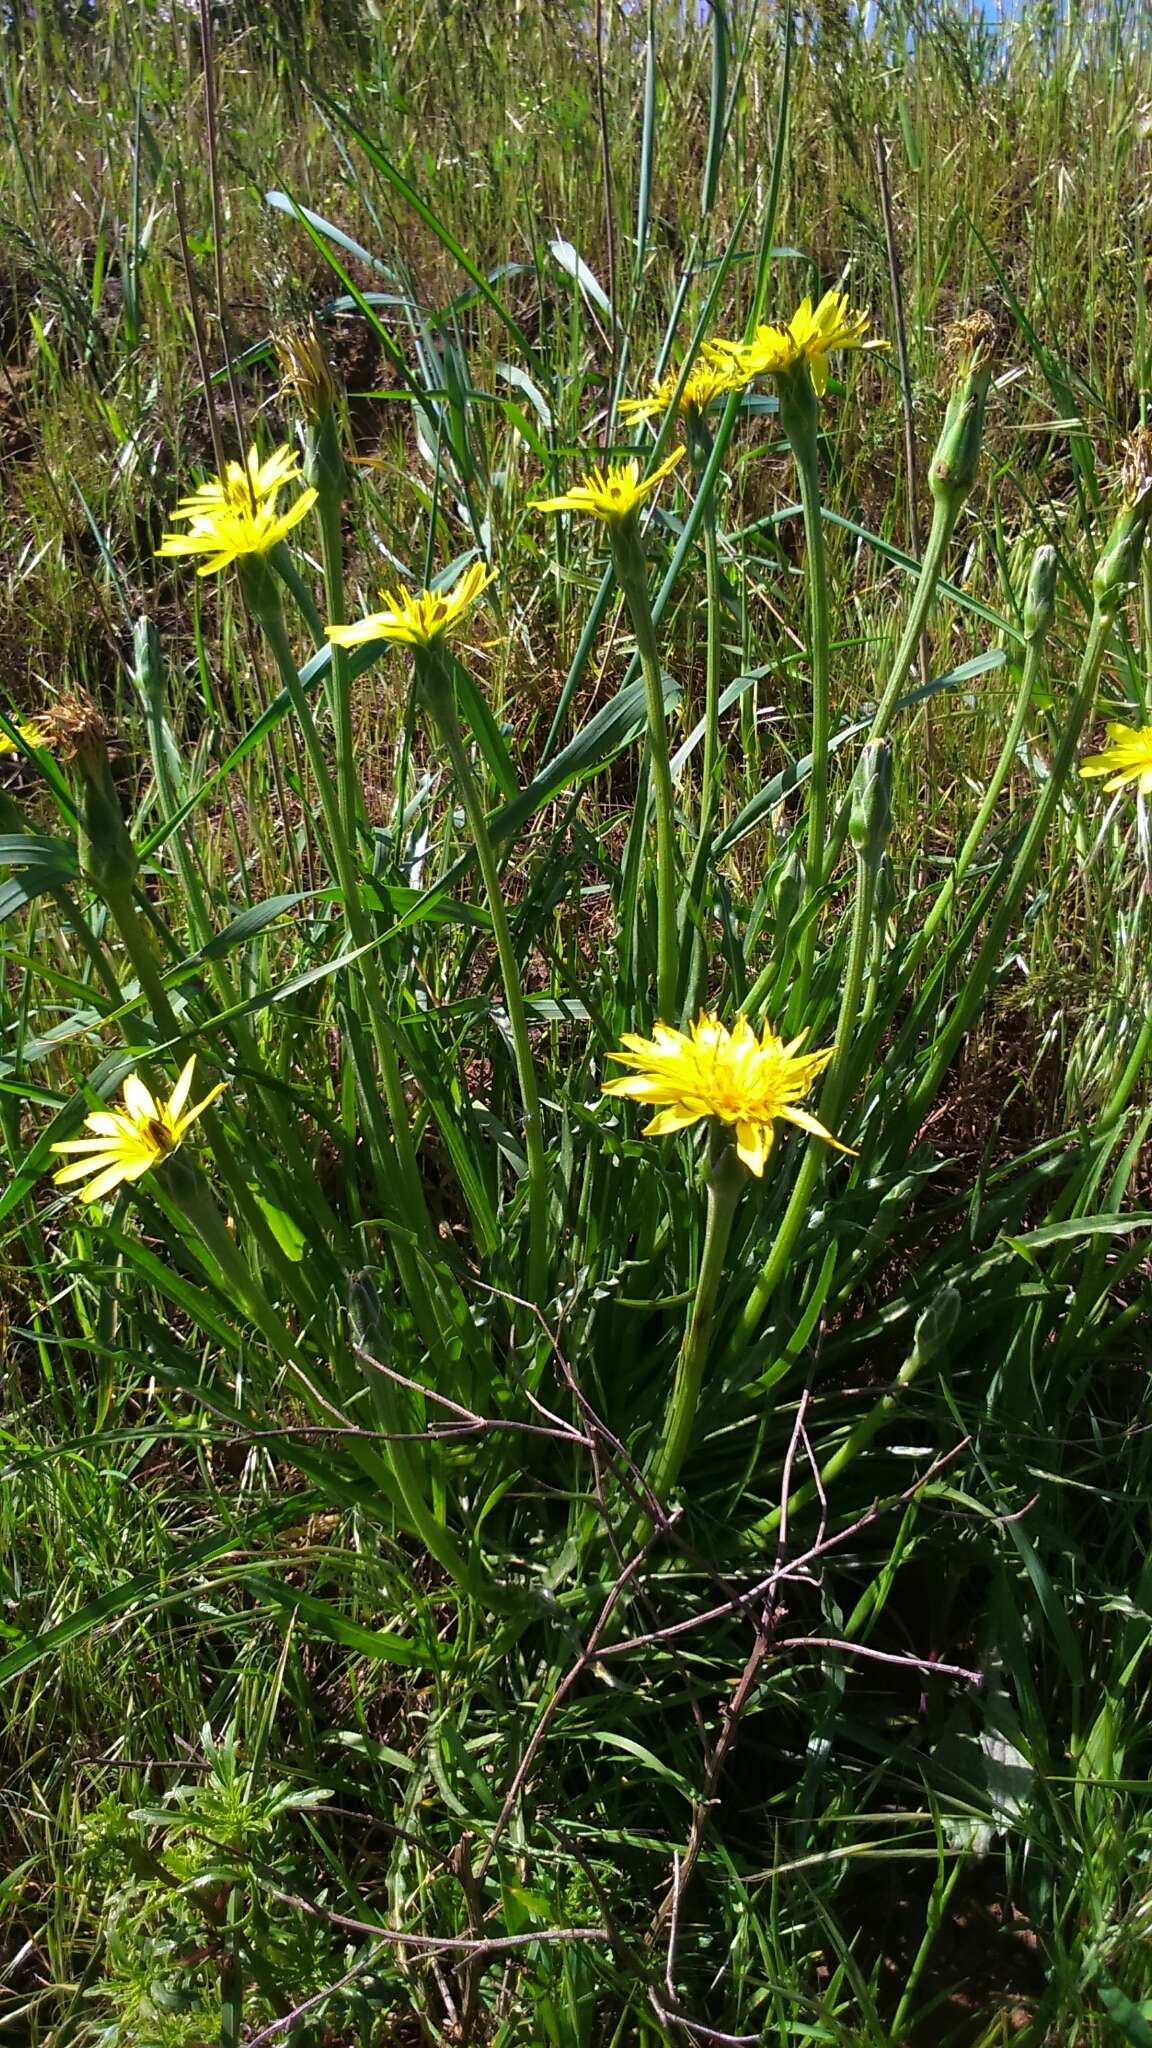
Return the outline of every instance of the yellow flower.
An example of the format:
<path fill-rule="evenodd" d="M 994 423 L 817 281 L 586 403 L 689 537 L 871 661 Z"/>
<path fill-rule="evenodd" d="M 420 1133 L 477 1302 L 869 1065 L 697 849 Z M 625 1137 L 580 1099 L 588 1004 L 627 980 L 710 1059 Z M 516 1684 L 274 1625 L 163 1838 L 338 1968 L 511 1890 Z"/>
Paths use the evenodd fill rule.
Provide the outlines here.
<path fill-rule="evenodd" d="M 760 1038 L 744 1017 L 738 1017 L 731 1031 L 713 1013 L 703 1012 L 686 1033 L 657 1022 L 651 1039 L 625 1033 L 622 1050 L 609 1057 L 637 1071 L 603 1084 L 604 1095 L 634 1099 L 659 1109 L 643 1134 L 657 1136 L 684 1129 L 707 1117 L 734 1127 L 737 1155 L 754 1175 L 761 1176 L 773 1143 L 775 1120 L 783 1118 L 846 1152 L 847 1148 L 798 1104 L 833 1057 L 834 1048 L 800 1055 L 803 1033 L 786 1044 L 766 1024 Z"/>
<path fill-rule="evenodd" d="M 695 413 L 702 414 L 715 399 L 743 386 L 745 381 L 734 362 L 728 357 L 705 355 L 695 362 L 680 395 L 679 410 L 682 414 Z M 653 383 L 649 396 L 622 400 L 619 409 L 621 419 L 629 424 L 654 418 L 666 412 L 674 401 L 680 373 L 674 370 Z"/>
<path fill-rule="evenodd" d="M 137 1074 L 128 1075 L 123 1086 L 123 1109 L 89 1114 L 84 1127 L 94 1135 L 52 1145 L 55 1153 L 75 1153 L 85 1155 L 61 1168 L 52 1176 L 56 1185 L 65 1185 L 93 1173 L 95 1177 L 80 1191 L 81 1199 L 89 1203 L 107 1194 L 124 1181 L 135 1181 L 178 1149 L 187 1130 L 222 1091 L 224 1083 L 217 1084 L 199 1103 L 185 1111 L 195 1064 L 194 1054 L 187 1062 L 167 1103 L 159 1104 Z"/>
<path fill-rule="evenodd" d="M 1099 754 L 1085 759 L 1080 766 L 1080 775 L 1085 778 L 1109 776 L 1104 788 L 1108 794 L 1121 789 L 1128 784 L 1136 784 L 1141 796 L 1152 794 L 1152 726 L 1133 728 L 1120 723 L 1106 725 L 1106 731 L 1113 744 Z"/>
<path fill-rule="evenodd" d="M 533 501 L 532 509 L 543 512 L 584 511 L 607 523 L 614 524 L 627 518 L 641 501 L 657 488 L 681 460 L 685 452 L 684 446 L 678 448 L 654 471 L 641 481 L 639 460 L 633 459 L 611 463 L 606 470 L 596 466 L 564 495 L 544 501 Z"/>
<path fill-rule="evenodd" d="M 6 732 L 0 731 L 0 756 L 43 747 L 47 742 L 47 733 L 44 720 L 37 719 L 29 721 L 17 720 L 10 721 L 18 738 L 12 738 Z"/>
<path fill-rule="evenodd" d="M 708 350 L 709 359 L 729 360 L 735 372 L 744 383 L 762 375 L 784 373 L 803 360 L 808 366 L 814 389 L 822 395 L 828 380 L 828 353 L 837 348 L 884 347 L 885 342 L 864 340 L 871 319 L 867 313 L 851 310 L 846 293 L 834 290 L 826 292 L 815 309 L 807 296 L 786 326 L 759 325 L 751 342 L 716 342 Z"/>
<path fill-rule="evenodd" d="M 382 591 L 386 608 L 349 625 L 329 625 L 326 629 L 329 640 L 344 648 L 382 639 L 415 647 L 428 646 L 451 635 L 494 576 L 481 561 L 470 565 L 450 591 Z"/>
<path fill-rule="evenodd" d="M 234 461 L 227 463 L 224 478 L 210 479 L 177 505 L 171 519 L 188 524 L 187 533 L 166 533 L 157 552 L 159 556 L 205 555 L 209 557 L 198 570 L 200 576 L 218 572 L 240 557 L 269 553 L 306 515 L 318 497 L 315 488 L 305 488 L 284 513 L 277 513 L 277 500 L 282 490 L 300 477 L 299 459 L 291 448 L 284 444 L 262 463 L 254 446 L 249 452 L 246 466 Z"/>

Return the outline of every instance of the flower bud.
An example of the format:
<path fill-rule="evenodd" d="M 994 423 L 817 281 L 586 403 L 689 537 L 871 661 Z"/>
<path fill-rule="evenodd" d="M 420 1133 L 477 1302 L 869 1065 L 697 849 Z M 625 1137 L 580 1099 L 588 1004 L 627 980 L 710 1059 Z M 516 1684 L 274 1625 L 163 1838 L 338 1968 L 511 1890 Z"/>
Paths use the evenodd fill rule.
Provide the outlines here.
<path fill-rule="evenodd" d="M 994 359 L 996 336 L 991 316 L 979 314 L 954 326 L 948 338 L 946 353 L 958 368 L 947 406 L 945 421 L 930 467 L 929 480 L 934 497 L 952 501 L 957 512 L 975 482 L 984 434 L 986 401 Z"/>
<path fill-rule="evenodd" d="M 1030 642 L 1042 641 L 1050 631 L 1054 616 L 1057 575 L 1057 559 L 1055 550 L 1045 543 L 1037 548 L 1033 560 L 1023 610 L 1023 627 L 1026 640 Z"/>
<path fill-rule="evenodd" d="M 916 1322 L 914 1336 L 913 1357 L 919 1366 L 929 1363 L 948 1347 L 958 1322 L 961 1304 L 960 1292 L 950 1284 L 945 1284 L 929 1303 Z"/>
<path fill-rule="evenodd" d="M 876 867 L 884 855 L 891 824 L 892 757 L 890 746 L 885 740 L 866 745 L 861 755 L 853 782 L 849 826 L 851 839 L 859 857 L 870 866 Z"/>
<path fill-rule="evenodd" d="M 1114 616 L 1126 592 L 1136 580 L 1140 557 L 1152 508 L 1152 433 L 1142 430 L 1126 444 L 1121 478 L 1124 502 L 1093 572 L 1093 590 L 1098 610 L 1105 616 Z"/>
<path fill-rule="evenodd" d="M 806 887 L 806 866 L 802 848 L 797 844 L 784 864 L 776 887 L 775 910 L 778 947 L 785 940 L 805 895 Z"/>

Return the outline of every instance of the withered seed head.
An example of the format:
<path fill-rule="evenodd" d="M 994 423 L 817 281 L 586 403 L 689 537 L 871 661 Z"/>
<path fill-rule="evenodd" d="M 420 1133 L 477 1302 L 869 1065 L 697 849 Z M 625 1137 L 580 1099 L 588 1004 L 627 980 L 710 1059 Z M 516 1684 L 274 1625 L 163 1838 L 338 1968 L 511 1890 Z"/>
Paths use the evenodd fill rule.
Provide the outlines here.
<path fill-rule="evenodd" d="M 65 693 L 55 700 L 39 721 L 43 731 L 45 744 L 56 757 L 67 762 L 98 749 L 106 750 L 112 736 L 104 717 L 92 699 L 84 691 L 76 690 Z"/>

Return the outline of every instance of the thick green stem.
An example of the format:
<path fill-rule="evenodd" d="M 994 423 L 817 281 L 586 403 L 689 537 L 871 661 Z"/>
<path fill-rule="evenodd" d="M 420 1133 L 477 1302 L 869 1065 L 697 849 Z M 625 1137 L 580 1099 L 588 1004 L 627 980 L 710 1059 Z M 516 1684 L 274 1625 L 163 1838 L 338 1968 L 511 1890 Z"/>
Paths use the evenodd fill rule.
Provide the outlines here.
<path fill-rule="evenodd" d="M 665 1505 L 675 1486 L 693 1434 L 704 1372 L 709 1353 L 713 1317 L 737 1204 L 747 1175 L 737 1159 L 726 1130 L 713 1125 L 705 1238 L 692 1308 L 680 1353 L 662 1438 L 648 1476 L 653 1493 Z"/>
<path fill-rule="evenodd" d="M 830 727 L 830 636 L 827 567 L 820 499 L 817 403 L 806 365 L 802 364 L 778 380 L 781 421 L 789 440 L 797 470 L 805 532 L 809 607 L 812 704 L 807 841 L 807 905 L 821 889 L 825 868 Z M 796 1014 L 804 1014 L 814 966 L 817 918 L 810 914 L 801 933 L 794 999 Z"/>
<path fill-rule="evenodd" d="M 463 803 L 486 893 L 501 972 L 523 1112 L 523 1133 L 528 1165 L 530 1242 L 529 1284 L 532 1301 L 542 1305 L 546 1295 L 548 1272 L 548 1172 L 538 1088 L 519 969 L 505 907 L 499 869 L 487 823 L 486 811 L 475 779 L 457 713 L 454 684 L 448 658 L 439 650 L 430 646 L 415 652 L 419 684 L 450 762 L 456 786 Z"/>
<path fill-rule="evenodd" d="M 850 1067 L 850 1054 L 868 960 L 872 913 L 878 869 L 876 863 L 858 854 L 856 895 L 848 960 L 836 1032 L 834 1057 L 828 1068 L 818 1106 L 818 1118 L 835 1136 Z M 808 1140 L 789 1202 L 780 1223 L 772 1249 L 756 1281 L 739 1323 L 736 1344 L 750 1343 L 789 1263 L 824 1164 L 824 1141 L 813 1135 Z"/>
<path fill-rule="evenodd" d="M 674 802 L 660 662 L 648 591 L 644 554 L 634 514 L 613 523 L 609 528 L 615 573 L 628 605 L 644 681 L 656 835 L 657 883 L 657 1016 L 668 1023 L 677 1022 L 676 844 Z"/>

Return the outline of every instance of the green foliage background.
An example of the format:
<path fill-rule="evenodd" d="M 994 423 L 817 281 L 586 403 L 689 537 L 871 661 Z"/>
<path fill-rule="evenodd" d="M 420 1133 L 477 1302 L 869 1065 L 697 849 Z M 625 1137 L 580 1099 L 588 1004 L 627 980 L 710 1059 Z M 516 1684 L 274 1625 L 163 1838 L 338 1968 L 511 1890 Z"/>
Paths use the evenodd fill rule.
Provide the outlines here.
<path fill-rule="evenodd" d="M 824 2043 L 1148 2043 L 1147 1640 L 1147 835 L 1144 808 L 1054 772 L 1093 624 L 1092 571 L 1119 507 L 1121 441 L 1144 423 L 1150 382 L 1144 222 L 1152 140 L 1148 26 L 1137 10 L 1026 8 L 1013 23 L 883 8 L 871 33 L 829 6 L 785 26 L 775 9 L 509 4 L 219 10 L 213 21 L 218 182 L 212 193 L 198 17 L 142 4 L 14 15 L 3 28 L 0 620 L 8 717 L 84 689 L 109 721 L 116 789 L 140 863 L 134 901 L 164 982 L 157 999 L 77 855 L 72 777 L 47 757 L 5 766 L 4 903 L 0 1675 L 5 1685 L 1 1990 L 14 2039 L 187 2047 L 212 2038 L 553 2044 L 741 2038 Z M 527 509 L 599 444 L 606 407 L 708 328 L 740 333 L 761 280 L 771 315 L 839 280 L 895 336 L 876 136 L 885 162 L 908 359 L 842 356 L 820 422 L 830 584 L 835 814 L 904 629 L 929 528 L 928 466 L 954 376 L 949 325 L 984 309 L 1001 334 L 982 457 L 893 727 L 892 833 L 876 889 L 842 1132 L 860 1159 L 825 1170 L 765 1316 L 744 1314 L 800 1167 L 791 1137 L 740 1208 L 679 1515 L 636 1564 L 634 1481 L 658 1438 L 702 1245 L 698 1143 L 643 1141 L 632 1109 L 598 1100 L 607 1049 L 651 1016 L 653 873 L 634 646 L 595 532 Z M 849 852 L 806 912 L 799 877 L 811 705 L 807 572 L 792 462 L 765 389 L 732 419 L 715 477 L 719 575 L 712 592 L 689 498 L 667 491 L 647 537 L 684 848 L 681 994 L 784 1016 L 808 917 L 817 919 L 810 1043 L 834 1035 L 860 881 Z M 531 1309 L 519 1105 L 486 904 L 452 783 L 398 652 L 348 665 L 359 815 L 335 874 L 298 723 L 236 577 L 202 582 L 153 554 L 176 497 L 214 462 L 195 311 L 230 452 L 233 398 L 265 448 L 298 432 L 270 339 L 316 313 L 337 371 L 350 484 L 341 537 L 348 609 L 479 553 L 498 569 L 457 693 L 497 844 L 533 1034 L 550 1156 L 547 1295 Z M 227 1220 L 213 1256 L 174 1177 L 94 1214 L 50 1189 L 48 1148 L 138 1063 L 170 1080 L 189 1051 L 230 1086 L 198 1160 Z M 1108 620 L 1084 738 L 1146 717 L 1152 581 L 1145 557 Z M 728 700 L 717 830 L 693 865 L 709 625 Z M 1055 548 L 1060 589 L 1042 660 L 1026 669 L 1024 597 L 1038 544 Z M 331 662 L 290 601 L 291 652 L 322 726 Z M 957 860 L 1018 708 L 1003 790 L 951 897 Z M 332 609 L 317 532 L 296 556 L 307 599 Z M 387 1061 L 395 1058 L 417 1177 L 406 1181 Z"/>

